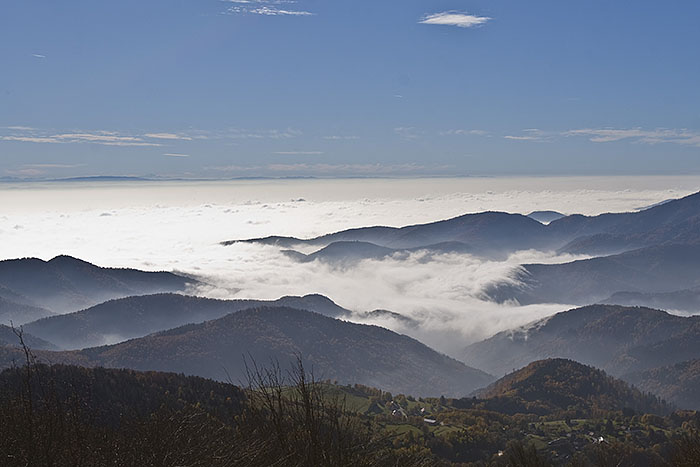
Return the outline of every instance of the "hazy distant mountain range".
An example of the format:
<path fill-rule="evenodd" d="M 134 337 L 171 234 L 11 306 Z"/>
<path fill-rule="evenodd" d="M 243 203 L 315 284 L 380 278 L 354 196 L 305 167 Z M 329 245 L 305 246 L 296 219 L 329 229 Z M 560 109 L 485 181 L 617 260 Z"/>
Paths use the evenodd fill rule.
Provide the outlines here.
<path fill-rule="evenodd" d="M 312 245 L 324 247 L 336 242 L 363 242 L 386 248 L 399 249 L 419 248 L 446 242 L 461 242 L 478 254 L 500 256 L 512 251 L 530 249 L 570 252 L 581 254 L 611 254 L 654 245 L 676 243 L 697 243 L 700 239 L 700 192 L 681 199 L 673 200 L 637 212 L 603 214 L 596 216 L 571 215 L 562 217 L 556 212 L 535 212 L 527 216 L 497 212 L 485 212 L 465 215 L 442 221 L 398 228 L 378 226 L 352 229 L 308 239 L 274 236 L 254 239 L 225 241 L 222 245 L 229 245 L 239 241 L 276 245 L 282 248 L 292 248 L 296 245 Z"/>
<path fill-rule="evenodd" d="M 59 256 L 49 261 L 32 258 L 0 261 L 0 322 L 7 325 L 11 319 L 17 325 L 56 313 L 67 313 L 92 306 L 110 299 L 163 292 L 183 292 L 198 281 L 166 272 L 147 272 L 129 269 L 102 268 L 78 259 L 67 256 Z"/>

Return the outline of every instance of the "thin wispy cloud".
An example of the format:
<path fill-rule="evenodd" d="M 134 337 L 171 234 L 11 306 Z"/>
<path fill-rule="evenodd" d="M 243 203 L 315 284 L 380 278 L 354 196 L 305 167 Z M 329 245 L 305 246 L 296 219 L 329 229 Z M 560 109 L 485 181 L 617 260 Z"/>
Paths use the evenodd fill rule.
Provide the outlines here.
<path fill-rule="evenodd" d="M 453 129 L 449 130 L 440 132 L 440 135 L 445 136 L 467 136 L 471 135 L 478 136 L 490 136 L 490 133 L 487 131 L 479 129 Z"/>
<path fill-rule="evenodd" d="M 32 54 L 33 57 L 41 59 L 46 58 L 46 56 L 41 54 Z"/>
<path fill-rule="evenodd" d="M 256 175 L 268 174 L 285 175 L 360 176 L 385 175 L 407 175 L 429 171 L 437 171 L 450 169 L 450 166 L 427 166 L 413 163 L 401 164 L 383 164 L 379 163 L 355 164 L 339 163 L 341 164 L 321 163 L 310 164 L 306 163 L 286 163 L 262 165 L 248 166 L 237 165 L 215 166 L 206 167 L 205 170 L 224 173 L 240 173 Z"/>
<path fill-rule="evenodd" d="M 414 127 L 394 127 L 394 133 L 404 138 L 409 139 L 415 139 L 419 137 L 419 131 Z"/>
<path fill-rule="evenodd" d="M 419 22 L 421 24 L 437 25 L 454 26 L 462 28 L 469 28 L 479 26 L 484 24 L 492 19 L 489 17 L 473 15 L 465 12 L 447 11 L 424 16 Z"/>
<path fill-rule="evenodd" d="M 306 174 L 310 173 L 323 174 L 346 175 L 365 175 L 414 173 L 423 171 L 426 167 L 422 165 L 412 163 L 406 164 L 382 164 L 378 163 L 370 164 L 314 164 L 299 163 L 295 164 L 270 164 L 265 167 L 272 172 L 295 173 L 301 173 Z"/>
<path fill-rule="evenodd" d="M 541 140 L 538 137 L 529 135 L 507 135 L 503 137 L 508 140 L 525 141 L 537 141 Z"/>
<path fill-rule="evenodd" d="M 266 139 L 277 140 L 295 138 L 301 136 L 302 132 L 293 128 L 281 129 L 230 129 L 214 131 L 196 130 L 162 132 L 126 133 L 118 131 L 93 131 L 81 130 L 61 131 L 53 129 L 39 129 L 26 126 L 7 126 L 0 128 L 0 141 L 51 144 L 72 144 L 87 143 L 111 146 L 155 147 L 172 145 L 181 142 L 208 140 Z"/>
<path fill-rule="evenodd" d="M 57 170 L 78 168 L 83 166 L 83 164 L 72 164 L 50 163 L 32 163 L 22 165 L 18 168 L 5 170 L 5 173 L 12 176 L 29 177 L 36 177 L 43 176 L 53 171 Z"/>
<path fill-rule="evenodd" d="M 645 144 L 652 144 L 669 143 L 690 146 L 700 147 L 700 132 L 686 129 L 666 129 L 662 128 L 650 130 L 646 130 L 639 128 L 624 129 L 614 128 L 605 128 L 599 129 L 587 128 L 571 130 L 563 133 L 564 136 L 573 137 L 579 136 L 586 137 L 592 142 L 599 143 L 615 142 L 617 141 L 628 140 Z"/>
<path fill-rule="evenodd" d="M 31 131 L 35 130 L 35 128 L 27 126 L 15 125 L 16 126 L 12 126 L 0 127 L 3 129 L 8 130 L 27 131 Z"/>
<path fill-rule="evenodd" d="M 90 143 L 111 146 L 160 146 L 159 143 L 144 140 L 142 137 L 126 135 L 122 135 L 116 132 L 109 131 L 57 133 L 43 134 L 36 130 L 14 130 L 24 132 L 24 134 L 13 134 L 0 136 L 0 141 L 7 141 L 50 144 L 67 144 Z"/>
<path fill-rule="evenodd" d="M 188 154 L 174 153 L 165 153 L 162 155 L 169 157 L 181 158 L 185 158 L 192 157 Z"/>
<path fill-rule="evenodd" d="M 360 138 L 357 136 L 353 136 L 333 135 L 329 135 L 327 136 L 323 136 L 323 139 L 328 140 L 357 140 Z"/>
<path fill-rule="evenodd" d="M 523 134 L 517 135 L 506 135 L 502 138 L 509 140 L 516 141 L 543 142 L 552 142 L 556 134 L 538 129 L 533 128 L 521 130 Z"/>
<path fill-rule="evenodd" d="M 192 137 L 186 135 L 171 133 L 147 133 L 142 136 L 149 138 L 157 139 L 172 140 L 188 140 L 186 141 L 192 140 Z"/>
<path fill-rule="evenodd" d="M 301 131 L 289 128 L 285 130 L 275 129 L 254 130 L 244 129 L 231 129 L 222 133 L 218 133 L 218 136 L 223 138 L 240 139 L 285 139 L 298 137 L 302 135 Z"/>
<path fill-rule="evenodd" d="M 22 166 L 26 168 L 47 169 L 64 169 L 82 167 L 84 164 L 71 164 L 49 163 L 36 163 L 32 164 L 26 164 Z"/>
<path fill-rule="evenodd" d="M 282 7 L 284 5 L 294 4 L 298 2 L 291 0 L 227 0 L 231 3 L 236 4 L 226 10 L 226 14 L 252 14 L 264 16 L 314 16 L 315 14 L 311 12 L 303 10 L 292 9 L 288 7 Z"/>

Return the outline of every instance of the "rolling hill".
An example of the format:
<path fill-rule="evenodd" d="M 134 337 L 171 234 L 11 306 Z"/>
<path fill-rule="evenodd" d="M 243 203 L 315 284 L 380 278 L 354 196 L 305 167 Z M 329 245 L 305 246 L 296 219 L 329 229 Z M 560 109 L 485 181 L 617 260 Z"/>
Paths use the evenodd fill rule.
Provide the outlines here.
<path fill-rule="evenodd" d="M 146 370 L 170 371 L 222 380 L 229 379 L 235 383 L 245 380 L 244 356 L 266 366 L 272 359 L 284 367 L 300 353 L 309 368 L 313 368 L 316 378 L 336 380 L 342 383 L 359 383 L 395 392 L 420 395 L 464 395 L 491 382 L 492 377 L 437 352 L 411 338 L 380 327 L 348 323 L 312 312 L 284 307 L 263 307 L 240 311 L 215 320 L 199 324 L 192 324 L 114 345 L 69 352 L 38 352 L 41 358 L 60 363 Z"/>
<path fill-rule="evenodd" d="M 479 398 L 508 400 L 508 405 L 521 407 L 524 413 L 539 413 L 544 414 L 557 411 L 574 409 L 589 413 L 595 410 L 613 411 L 629 408 L 639 412 L 661 414 L 670 412 L 669 407 L 652 396 L 646 395 L 622 381 L 611 377 L 601 370 L 566 359 L 547 359 L 530 363 L 525 367 L 505 376 L 482 390 L 474 392 Z"/>
<path fill-rule="evenodd" d="M 327 298 L 319 295 L 310 295 L 302 297 L 284 297 L 275 301 L 251 300 L 218 300 L 174 294 L 159 294 L 155 295 L 136 296 L 113 300 L 77 312 L 45 318 L 25 325 L 24 330 L 48 340 L 65 350 L 72 350 L 115 343 L 188 324 L 212 320 L 243 309 L 262 306 L 285 306 L 312 311 L 332 317 L 338 317 L 350 313 Z"/>

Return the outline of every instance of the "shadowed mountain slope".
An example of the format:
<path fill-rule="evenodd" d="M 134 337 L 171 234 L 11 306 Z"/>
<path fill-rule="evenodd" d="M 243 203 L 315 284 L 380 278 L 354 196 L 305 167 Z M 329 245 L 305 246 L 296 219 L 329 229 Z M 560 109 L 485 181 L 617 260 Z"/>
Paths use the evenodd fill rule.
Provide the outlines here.
<path fill-rule="evenodd" d="M 24 331 L 22 335 L 25 344 L 32 349 L 47 350 L 56 350 L 59 348 L 47 341 L 32 335 Z M 20 346 L 20 340 L 10 326 L 0 325 L 0 346 Z"/>
<path fill-rule="evenodd" d="M 30 305 L 27 300 L 11 291 L 0 286 L 0 324 L 8 325 L 11 323 L 15 325 L 19 325 L 42 318 L 55 315 L 51 311 L 35 306 Z M 5 297 L 2 293 L 6 293 Z M 14 300 L 19 299 L 19 302 Z"/>
<path fill-rule="evenodd" d="M 600 302 L 606 304 L 611 304 L 627 306 L 646 306 L 658 309 L 683 311 L 691 313 L 696 313 L 700 312 L 700 288 L 680 290 L 675 292 L 655 293 L 633 292 L 618 292 Z"/>
<path fill-rule="evenodd" d="M 166 272 L 147 272 L 129 269 L 102 268 L 81 260 L 67 256 L 59 256 L 49 261 L 32 258 L 0 261 L 0 286 L 5 290 L 10 290 L 15 296 L 23 297 L 21 304 L 44 308 L 57 313 L 64 313 L 78 310 L 115 298 L 153 293 L 184 291 L 197 281 Z"/>
<path fill-rule="evenodd" d="M 111 344 L 192 323 L 198 323 L 222 317 L 230 313 L 253 307 L 266 306 L 285 306 L 312 311 L 335 318 L 350 313 L 327 298 L 319 295 L 310 295 L 303 297 L 284 297 L 275 301 L 251 300 L 219 300 L 187 296 L 176 294 L 159 294 L 157 295 L 136 296 L 109 301 L 81 311 L 42 319 L 23 326 L 27 331 L 55 343 L 59 348 L 70 350 Z"/>
<path fill-rule="evenodd" d="M 603 369 L 616 376 L 700 357 L 700 317 L 684 317 L 674 316 L 662 311 L 643 308 L 608 305 L 594 305 L 566 311 L 514 330 L 501 332 L 490 338 L 466 347 L 463 360 L 468 364 L 497 375 L 503 374 L 537 360 L 556 357 L 568 358 Z"/>
<path fill-rule="evenodd" d="M 519 284 L 506 283 L 494 285 L 485 291 L 486 296 L 499 302 L 515 299 L 521 304 L 544 303 L 562 303 L 585 304 L 601 302 L 617 292 L 666 293 L 700 286 L 700 244 L 695 245 L 672 245 L 656 246 L 628 252 L 617 255 L 576 261 L 562 264 L 526 264 L 518 274 Z"/>
<path fill-rule="evenodd" d="M 682 408 L 696 410 L 700 410 L 700 358 L 668 366 L 651 369 L 626 375 L 624 378 L 642 390 L 656 394 Z"/>
<path fill-rule="evenodd" d="M 223 380 L 230 378 L 234 383 L 245 379 L 244 355 L 264 366 L 274 359 L 284 367 L 300 353 L 317 378 L 337 380 L 343 383 L 359 383 L 395 392 L 420 395 L 464 395 L 490 382 L 492 377 L 437 352 L 415 340 L 380 327 L 355 324 L 323 316 L 316 313 L 283 307 L 265 307 L 237 312 L 215 320 L 186 326 L 113 345 L 70 352 L 43 352 L 38 355 L 54 362 L 144 370 L 171 371 Z"/>

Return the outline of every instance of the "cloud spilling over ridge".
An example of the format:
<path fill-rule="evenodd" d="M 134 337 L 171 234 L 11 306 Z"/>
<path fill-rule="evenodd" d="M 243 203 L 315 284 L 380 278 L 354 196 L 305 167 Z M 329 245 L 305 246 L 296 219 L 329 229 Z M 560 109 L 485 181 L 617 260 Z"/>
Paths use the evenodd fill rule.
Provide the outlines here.
<path fill-rule="evenodd" d="M 521 252 L 503 261 L 484 261 L 466 254 L 446 254 L 436 255 L 418 251 L 405 258 L 391 257 L 380 260 L 363 260 L 351 265 L 337 266 L 323 262 L 297 263 L 281 253 L 276 247 L 241 243 L 230 246 L 231 266 L 225 274 L 209 276 L 207 281 L 218 285 L 214 287 L 205 286 L 199 291 L 204 295 L 217 298 L 260 298 L 273 299 L 291 293 L 299 295 L 318 293 L 330 297 L 342 306 L 356 312 L 351 319 L 358 322 L 381 325 L 412 336 L 441 351 L 455 355 L 467 344 L 482 339 L 502 330 L 525 324 L 571 307 L 567 305 L 555 304 L 521 307 L 516 303 L 501 305 L 482 300 L 482 289 L 495 281 L 511 281 L 521 262 L 556 262 L 572 260 L 572 256 L 557 257 L 537 252 Z M 365 312 L 378 309 L 387 310 L 401 314 L 405 319 L 396 319 L 389 316 L 366 316 Z"/>

